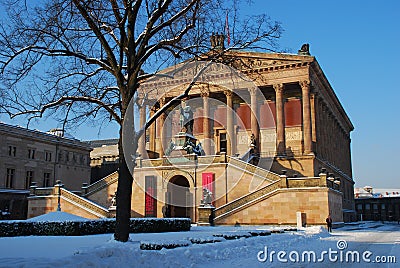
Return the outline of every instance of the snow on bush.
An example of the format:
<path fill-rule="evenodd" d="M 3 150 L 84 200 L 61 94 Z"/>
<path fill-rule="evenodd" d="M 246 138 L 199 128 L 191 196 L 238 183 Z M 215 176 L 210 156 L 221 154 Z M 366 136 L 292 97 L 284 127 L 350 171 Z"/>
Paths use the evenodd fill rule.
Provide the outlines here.
<path fill-rule="evenodd" d="M 264 236 L 271 235 L 271 231 L 267 230 L 255 230 L 253 231 L 249 231 L 249 235 L 250 234 L 253 236 Z"/>
<path fill-rule="evenodd" d="M 189 241 L 193 244 L 202 244 L 213 243 L 225 241 L 224 240 L 223 238 L 209 237 L 199 237 L 197 238 L 189 238 Z"/>
<path fill-rule="evenodd" d="M 186 240 L 178 240 L 174 241 L 168 240 L 170 241 L 155 241 L 157 242 L 149 241 L 141 241 L 140 245 L 140 249 L 145 250 L 160 250 L 164 248 L 167 249 L 171 249 L 179 247 L 185 247 L 189 246 L 190 242 Z"/>
<path fill-rule="evenodd" d="M 35 235 L 44 236 L 76 236 L 97 234 L 112 233 L 115 231 L 115 219 L 87 220 L 50 221 L 6 221 L 0 222 L 0 237 L 23 236 Z M 165 232 L 190 231 L 190 219 L 175 218 L 173 219 L 149 218 L 132 218 L 130 221 L 130 233 L 152 233 Z"/>

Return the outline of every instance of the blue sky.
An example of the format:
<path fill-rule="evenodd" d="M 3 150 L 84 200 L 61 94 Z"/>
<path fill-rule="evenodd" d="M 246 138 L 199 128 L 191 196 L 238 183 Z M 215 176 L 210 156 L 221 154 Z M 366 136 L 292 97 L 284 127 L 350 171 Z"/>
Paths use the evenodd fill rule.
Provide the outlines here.
<path fill-rule="evenodd" d="M 353 176 L 356 182 L 356 186 L 370 185 L 378 188 L 400 188 L 400 173 L 395 169 L 400 148 L 398 137 L 400 130 L 398 119 L 397 103 L 400 98 L 399 83 L 396 78 L 399 77 L 400 47 L 400 1 L 393 0 L 377 1 L 362 1 L 358 0 L 346 1 L 308 1 L 282 0 L 278 1 L 256 0 L 244 10 L 249 14 L 267 13 L 274 19 L 282 22 L 285 31 L 281 41 L 281 47 L 296 52 L 303 43 L 309 43 L 311 54 L 316 57 L 353 123 L 356 129 L 351 133 L 352 145 Z M 114 125 L 105 126 L 100 130 L 85 126 L 70 131 L 72 135 L 82 140 L 106 138 L 114 138 L 118 136 L 118 127 Z M 33 123 L 31 127 L 46 131 L 53 126 L 51 122 Z M 11 121 L 2 116 L 0 120 L 14 124 L 21 124 L 21 122 Z"/>
<path fill-rule="evenodd" d="M 400 46 L 400 1 L 391 0 L 383 1 L 361 1 L 357 0 L 345 1 L 291 1 L 287 0 L 275 1 L 268 1 L 256 0 L 249 10 L 263 10 L 276 20 L 281 21 L 285 30 L 281 43 L 282 47 L 292 48 L 294 53 L 304 43 L 310 43 L 310 53 L 315 56 L 324 71 L 355 127 L 351 135 L 352 141 L 352 152 L 353 174 L 357 186 L 369 185 L 381 188 L 400 188 L 400 174 L 395 168 L 398 164 L 398 154 L 400 150 L 399 137 L 398 102 L 400 98 L 399 78 Z"/>

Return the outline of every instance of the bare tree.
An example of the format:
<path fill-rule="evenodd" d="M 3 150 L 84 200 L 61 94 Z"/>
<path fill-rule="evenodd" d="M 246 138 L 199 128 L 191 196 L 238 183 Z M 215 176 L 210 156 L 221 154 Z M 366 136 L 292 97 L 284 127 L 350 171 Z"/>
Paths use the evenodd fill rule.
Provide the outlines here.
<path fill-rule="evenodd" d="M 51 115 L 69 124 L 102 119 L 113 120 L 120 125 L 119 157 L 120 161 L 117 196 L 117 221 L 115 239 L 119 241 L 127 241 L 129 237 L 129 221 L 131 210 L 131 199 L 133 178 L 127 166 L 122 143 L 122 126 L 126 117 L 128 104 L 132 101 L 140 108 L 137 91 L 141 82 L 151 77 L 161 69 L 175 63 L 177 60 L 192 59 L 210 51 L 209 38 L 212 32 L 224 32 L 226 11 L 229 11 L 232 45 L 224 49 L 219 49 L 209 61 L 221 59 L 223 53 L 234 48 L 274 49 L 281 32 L 280 24 L 263 15 L 239 19 L 238 0 L 89 0 L 58 0 L 36 1 L 4 0 L 3 5 L 7 13 L 0 26 L 0 95 L 2 99 L 0 111 L 11 116 L 24 115 L 29 119 Z M 133 151 L 137 150 L 138 140 L 148 126 L 162 113 L 188 94 L 196 79 L 194 79 L 183 95 L 177 96 L 147 120 L 146 124 L 137 131 L 134 127 L 135 122 L 130 122 L 133 141 Z"/>

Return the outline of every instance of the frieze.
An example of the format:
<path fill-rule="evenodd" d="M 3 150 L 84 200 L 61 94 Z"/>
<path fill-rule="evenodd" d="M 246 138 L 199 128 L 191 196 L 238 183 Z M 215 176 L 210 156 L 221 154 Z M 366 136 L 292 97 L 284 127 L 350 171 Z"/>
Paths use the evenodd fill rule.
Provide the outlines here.
<path fill-rule="evenodd" d="M 302 140 L 302 132 L 300 131 L 286 131 L 285 136 L 286 140 Z"/>
<path fill-rule="evenodd" d="M 275 132 L 273 133 L 261 133 L 261 142 L 275 142 L 276 140 L 276 134 Z"/>

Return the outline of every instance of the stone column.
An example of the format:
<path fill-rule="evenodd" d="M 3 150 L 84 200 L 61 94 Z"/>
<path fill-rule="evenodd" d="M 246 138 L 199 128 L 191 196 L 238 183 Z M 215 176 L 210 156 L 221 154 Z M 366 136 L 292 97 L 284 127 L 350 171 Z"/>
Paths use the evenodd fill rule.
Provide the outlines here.
<path fill-rule="evenodd" d="M 299 82 L 302 89 L 302 98 L 303 122 L 303 126 L 304 148 L 304 154 L 311 154 L 312 152 L 312 143 L 311 122 L 311 117 L 310 96 L 310 81 L 307 80 Z"/>
<path fill-rule="evenodd" d="M 235 137 L 233 121 L 233 106 L 232 91 L 227 90 L 223 92 L 226 96 L 227 104 L 226 110 L 227 134 L 227 155 L 233 155 L 235 152 L 235 141 L 234 143 Z"/>
<path fill-rule="evenodd" d="M 251 88 L 253 89 L 249 89 L 251 100 L 250 98 L 251 106 L 251 130 L 252 134 L 254 134 L 256 141 L 256 145 L 255 143 L 256 149 L 256 151 L 259 151 L 260 140 L 258 120 L 257 113 L 258 113 L 257 100 L 257 88 Z"/>
<path fill-rule="evenodd" d="M 282 84 L 275 84 L 277 85 L 273 85 L 276 95 L 276 128 L 277 134 L 276 138 L 277 146 L 277 154 L 278 156 L 282 156 L 286 155 L 286 151 L 285 130 L 285 125 L 284 106 L 284 102 L 283 95 L 284 85 Z"/>
<path fill-rule="evenodd" d="M 146 150 L 146 130 L 139 139 L 138 144 L 138 152 L 141 156 L 143 158 L 147 155 Z M 148 105 L 144 104 L 143 105 L 139 110 L 140 127 L 141 129 L 144 125 L 146 121 L 146 110 L 147 106 Z"/>
<path fill-rule="evenodd" d="M 312 138 L 312 142 L 316 142 L 317 140 L 317 130 L 316 132 L 317 126 L 317 120 L 316 111 L 318 106 L 318 100 L 317 93 L 315 93 L 310 95 L 311 107 L 311 126 Z"/>
<path fill-rule="evenodd" d="M 165 142 L 166 134 L 166 126 L 164 126 L 166 118 L 165 112 L 159 116 L 159 117 L 157 126 L 159 130 L 159 137 L 158 144 L 159 152 L 158 150 L 159 156 L 159 157 L 163 157 L 164 155 L 164 151 L 163 149 L 165 145 L 166 141 Z M 165 98 L 161 98 L 159 101 L 159 106 L 162 107 L 165 105 L 166 101 L 166 99 Z"/>
<path fill-rule="evenodd" d="M 153 122 L 150 127 L 149 130 L 150 141 L 149 142 L 149 150 L 155 152 L 156 148 L 155 140 L 156 136 L 156 122 Z M 155 107 L 153 106 L 150 110 L 150 116 L 151 118 L 154 114 L 155 112 Z"/>
<path fill-rule="evenodd" d="M 203 135 L 204 137 L 203 148 L 206 155 L 210 155 L 211 153 L 210 129 L 210 117 L 209 98 L 209 90 L 202 90 L 201 92 L 201 96 L 203 100 Z"/>

